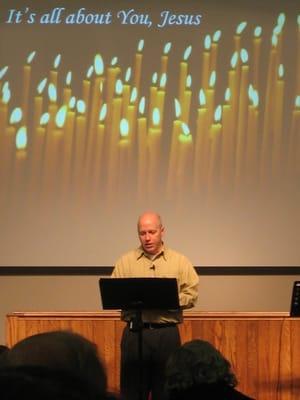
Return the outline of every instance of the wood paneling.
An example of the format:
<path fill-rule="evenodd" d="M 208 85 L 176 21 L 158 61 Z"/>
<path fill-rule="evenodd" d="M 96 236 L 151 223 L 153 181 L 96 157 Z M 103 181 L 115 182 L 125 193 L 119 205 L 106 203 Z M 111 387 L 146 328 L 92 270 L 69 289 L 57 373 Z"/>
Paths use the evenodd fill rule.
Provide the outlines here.
<path fill-rule="evenodd" d="M 239 389 L 245 393 L 259 400 L 300 400 L 300 319 L 289 317 L 288 313 L 220 313 L 186 312 L 184 322 L 180 327 L 182 343 L 197 338 L 209 341 L 220 350 L 231 363 L 239 381 Z M 93 313 L 86 312 L 20 313 L 14 313 L 7 316 L 7 344 L 11 346 L 21 339 L 36 333 L 60 329 L 66 329 L 78 332 L 97 344 L 101 356 L 107 367 L 109 388 L 118 391 L 120 350 L 119 345 L 124 324 L 120 319 L 119 312 L 103 312 Z"/>

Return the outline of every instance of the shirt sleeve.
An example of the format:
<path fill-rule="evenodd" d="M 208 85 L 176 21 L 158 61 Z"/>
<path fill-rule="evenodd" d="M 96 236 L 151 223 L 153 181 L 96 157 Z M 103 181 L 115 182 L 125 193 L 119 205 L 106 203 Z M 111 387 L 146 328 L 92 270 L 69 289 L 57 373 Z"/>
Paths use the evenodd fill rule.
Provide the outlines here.
<path fill-rule="evenodd" d="M 183 257 L 180 277 L 179 284 L 179 302 L 182 309 L 192 308 L 195 304 L 197 300 L 198 296 L 199 277 L 195 269 L 191 263 L 187 258 Z"/>

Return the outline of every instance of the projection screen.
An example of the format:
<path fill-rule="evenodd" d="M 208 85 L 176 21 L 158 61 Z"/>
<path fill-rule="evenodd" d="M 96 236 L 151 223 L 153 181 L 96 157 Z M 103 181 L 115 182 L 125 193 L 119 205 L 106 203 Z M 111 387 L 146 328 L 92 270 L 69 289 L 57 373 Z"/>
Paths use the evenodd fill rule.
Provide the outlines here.
<path fill-rule="evenodd" d="M 19 1 L 0 2 L 0 46 L 0 264 L 28 266 L 43 265 L 112 265 L 122 252 L 137 246 L 136 221 L 139 214 L 148 209 L 159 211 L 166 227 L 165 243 L 188 255 L 198 266 L 255 265 L 299 265 L 300 211 L 300 5 L 298 1 L 259 0 L 111 1 L 97 0 Z"/>

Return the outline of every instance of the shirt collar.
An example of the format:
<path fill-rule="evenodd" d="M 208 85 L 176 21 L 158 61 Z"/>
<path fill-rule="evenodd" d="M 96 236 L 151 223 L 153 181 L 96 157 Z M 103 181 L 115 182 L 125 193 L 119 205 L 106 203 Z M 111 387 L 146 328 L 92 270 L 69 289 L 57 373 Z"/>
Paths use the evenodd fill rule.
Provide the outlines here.
<path fill-rule="evenodd" d="M 163 243 L 161 251 L 156 255 L 155 259 L 161 256 L 167 261 L 168 251 L 167 247 Z M 148 258 L 147 255 L 147 254 L 142 247 L 143 246 L 139 246 L 136 250 L 136 258 L 137 260 L 144 256 Z"/>

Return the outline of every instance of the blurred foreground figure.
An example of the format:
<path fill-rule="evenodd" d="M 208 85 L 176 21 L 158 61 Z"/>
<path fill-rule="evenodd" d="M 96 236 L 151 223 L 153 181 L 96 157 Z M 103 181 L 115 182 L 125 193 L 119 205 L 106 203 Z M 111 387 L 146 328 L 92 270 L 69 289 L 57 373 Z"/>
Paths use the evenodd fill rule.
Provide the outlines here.
<path fill-rule="evenodd" d="M 167 363 L 165 392 L 169 400 L 192 400 L 196 399 L 211 400 L 255 400 L 236 390 L 237 380 L 231 369 L 231 365 L 217 349 L 208 342 L 201 340 L 193 340 L 186 343 L 176 350 L 170 357 Z"/>
<path fill-rule="evenodd" d="M 80 335 L 66 331 L 54 331 L 31 336 L 19 342 L 2 356 L 0 362 L 0 377 L 1 399 L 5 400 L 16 399 L 24 396 L 32 399 L 74 399 L 99 400 L 108 398 L 106 373 L 103 365 L 98 355 L 96 345 Z"/>

